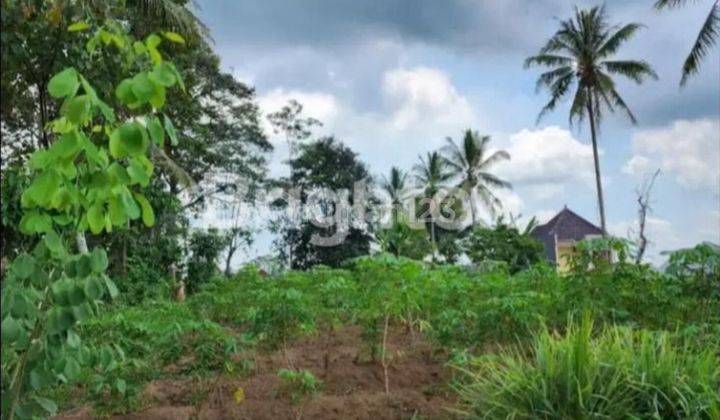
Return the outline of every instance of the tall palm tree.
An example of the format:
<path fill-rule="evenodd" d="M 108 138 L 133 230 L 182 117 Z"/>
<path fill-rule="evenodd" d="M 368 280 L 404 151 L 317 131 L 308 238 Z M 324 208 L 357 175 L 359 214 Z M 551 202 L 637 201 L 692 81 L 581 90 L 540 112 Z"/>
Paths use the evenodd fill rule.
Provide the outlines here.
<path fill-rule="evenodd" d="M 713 0 L 713 4 L 690 52 L 683 65 L 682 74 L 680 82 L 681 87 L 685 84 L 689 76 L 698 73 L 700 62 L 707 54 L 712 46 L 717 42 L 718 36 L 720 36 L 720 0 Z M 689 2 L 686 0 L 656 0 L 655 7 L 660 10 L 670 8 L 683 6 Z"/>
<path fill-rule="evenodd" d="M 398 218 L 398 214 L 402 201 L 406 186 L 407 173 L 394 166 L 391 169 L 389 178 L 382 177 L 381 187 L 390 197 L 393 207 L 392 212 L 393 222 L 397 224 Z"/>
<path fill-rule="evenodd" d="M 413 169 L 418 187 L 423 188 L 424 192 L 424 197 L 430 199 L 435 199 L 435 196 L 439 190 L 452 176 L 448 169 L 445 159 L 441 156 L 439 152 L 435 151 L 427 154 L 426 158 L 419 156 L 420 162 L 413 167 Z M 423 214 L 430 214 L 429 226 L 431 241 L 433 248 L 433 259 L 437 254 L 436 231 L 435 213 L 439 209 L 439 202 L 434 205 L 430 205 L 427 209 L 423 209 Z"/>
<path fill-rule="evenodd" d="M 576 8 L 574 18 L 560 21 L 560 28 L 549 40 L 537 55 L 528 58 L 525 62 L 525 67 L 543 66 L 551 69 L 540 75 L 536 85 L 538 89 L 545 87 L 549 90 L 551 98 L 538 115 L 538 121 L 548 112 L 554 110 L 558 104 L 571 90 L 575 90 L 569 116 L 571 126 L 574 120 L 581 122 L 586 116 L 589 120 L 593 152 L 598 204 L 602 231 L 606 233 L 606 223 L 599 162 L 596 130 L 602 118 L 605 109 L 613 113 L 615 109 L 623 110 L 632 123 L 636 122 L 634 115 L 618 92 L 612 76 L 623 76 L 639 84 L 647 77 L 658 78 L 648 63 L 644 61 L 614 59 L 614 54 L 624 42 L 630 39 L 642 26 L 636 23 L 632 23 L 621 26 L 609 26 L 603 6 L 581 11 Z"/>
<path fill-rule="evenodd" d="M 512 188 L 510 183 L 500 179 L 489 171 L 494 164 L 500 161 L 510 159 L 509 153 L 503 150 L 496 151 L 490 155 L 488 145 L 491 139 L 488 135 L 481 135 L 468 129 L 465 134 L 461 145 L 456 144 L 451 138 L 447 138 L 448 143 L 442 150 L 453 177 L 461 179 L 459 185 L 468 195 L 470 205 L 473 227 L 477 222 L 477 214 L 475 193 L 493 215 L 496 209 L 501 206 L 500 200 L 493 194 L 491 188 Z"/>

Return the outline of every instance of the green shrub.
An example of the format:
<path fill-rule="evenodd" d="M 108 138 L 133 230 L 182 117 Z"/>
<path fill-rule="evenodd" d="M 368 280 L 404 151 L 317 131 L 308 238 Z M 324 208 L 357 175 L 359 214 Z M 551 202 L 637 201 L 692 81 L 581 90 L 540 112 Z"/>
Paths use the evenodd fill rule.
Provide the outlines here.
<path fill-rule="evenodd" d="M 277 393 L 281 395 L 289 395 L 294 403 L 298 403 L 305 397 L 311 396 L 319 392 L 322 386 L 322 381 L 316 378 L 312 372 L 304 370 L 279 369 L 278 374 L 281 380 L 281 386 Z"/>
<path fill-rule="evenodd" d="M 565 335 L 560 337 L 544 331 L 537 336 L 529 357 L 520 348 L 478 358 L 473 367 L 467 370 L 466 381 L 457 387 L 468 410 L 465 414 L 470 418 L 634 418 L 701 418 L 716 419 L 720 414 L 720 400 L 717 389 L 720 373 L 715 353 L 718 349 L 694 349 L 687 343 L 674 343 L 669 334 L 613 327 L 604 330 L 596 337 L 592 337 L 593 323 L 586 317 L 579 325 L 571 323 Z"/>

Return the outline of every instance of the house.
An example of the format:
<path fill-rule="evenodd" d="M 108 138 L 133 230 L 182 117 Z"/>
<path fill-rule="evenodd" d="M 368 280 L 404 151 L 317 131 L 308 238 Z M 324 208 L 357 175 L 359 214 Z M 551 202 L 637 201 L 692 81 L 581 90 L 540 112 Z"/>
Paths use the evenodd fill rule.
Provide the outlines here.
<path fill-rule="evenodd" d="M 565 272 L 568 268 L 568 258 L 574 251 L 575 243 L 587 238 L 598 237 L 602 235 L 602 230 L 590 222 L 570 210 L 565 206 L 558 214 L 545 224 L 536 226 L 531 232 L 531 236 L 543 244 L 546 256 L 549 260 L 557 266 L 559 272 Z"/>

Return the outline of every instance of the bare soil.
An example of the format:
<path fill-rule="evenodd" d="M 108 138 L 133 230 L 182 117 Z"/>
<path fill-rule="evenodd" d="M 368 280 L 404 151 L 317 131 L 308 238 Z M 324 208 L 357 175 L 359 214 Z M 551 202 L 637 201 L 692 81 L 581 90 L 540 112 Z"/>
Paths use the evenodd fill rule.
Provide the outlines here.
<path fill-rule="evenodd" d="M 431 347 L 420 337 L 414 338 L 402 328 L 393 328 L 388 336 L 388 361 L 389 394 L 385 392 L 383 367 L 380 361 L 370 361 L 360 338 L 360 329 L 356 327 L 345 327 L 329 336 L 307 338 L 290 343 L 286 351 L 279 350 L 265 354 L 242 354 L 237 357 L 253 359 L 254 365 L 247 376 L 235 378 L 224 376 L 208 379 L 167 379 L 152 381 L 143 392 L 144 410 L 134 413 L 112 416 L 118 419 L 344 419 L 446 419 L 455 417 L 447 410 L 455 405 L 455 399 L 447 386 L 451 373 L 443 364 L 443 360 L 433 356 Z M 307 369 L 324 382 L 320 392 L 296 402 L 278 391 L 282 383 L 276 373 L 283 368 Z M 83 408 L 60 416 L 63 420 L 93 418 L 91 409 Z M 235 393 L 240 387 L 245 395 L 241 402 L 236 402 Z"/>

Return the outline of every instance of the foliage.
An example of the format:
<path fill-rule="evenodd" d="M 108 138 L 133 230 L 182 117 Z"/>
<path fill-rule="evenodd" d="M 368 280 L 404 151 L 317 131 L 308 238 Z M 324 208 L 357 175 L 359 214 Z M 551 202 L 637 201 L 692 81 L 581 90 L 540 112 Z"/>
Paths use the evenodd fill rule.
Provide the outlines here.
<path fill-rule="evenodd" d="M 311 197 L 315 199 L 313 210 L 315 217 L 332 217 L 335 223 L 326 227 L 309 220 L 300 220 L 296 226 L 288 225 L 282 226 L 277 247 L 281 255 L 293 268 L 304 269 L 320 264 L 336 267 L 346 260 L 369 253 L 370 243 L 370 234 L 354 220 L 348 222 L 349 226 L 344 226 L 347 220 L 343 217 L 349 214 L 349 209 L 342 209 L 346 205 L 351 206 L 355 205 L 354 188 L 356 182 L 369 181 L 370 177 L 364 163 L 357 159 L 357 154 L 330 136 L 311 143 L 301 145 L 299 155 L 290 161 L 292 187 L 301 189 L 300 202 L 307 206 Z M 336 234 L 341 243 L 332 246 L 316 245 L 310 242 L 314 235 L 324 238 L 329 238 Z M 343 204 L 343 197 L 328 197 L 325 193 L 328 189 L 335 192 L 348 191 L 347 201 Z"/>
<path fill-rule="evenodd" d="M 492 188 L 511 188 L 511 184 L 499 178 L 490 172 L 491 167 L 498 162 L 511 159 L 509 153 L 503 150 L 496 151 L 491 154 L 488 149 L 488 145 L 491 139 L 488 135 L 481 136 L 472 130 L 467 130 L 464 135 L 462 145 L 458 145 L 450 138 L 446 139 L 448 143 L 443 149 L 446 163 L 454 177 L 459 180 L 459 185 L 468 195 L 472 217 L 472 225 L 477 223 L 476 197 L 480 199 L 483 205 L 494 215 L 497 209 L 501 206 L 501 202 L 492 192 Z"/>
<path fill-rule="evenodd" d="M 472 418 L 642 418 L 716 418 L 720 413 L 720 399 L 716 391 L 720 372 L 714 349 L 696 349 L 689 343 L 673 344 L 670 334 L 623 328 L 609 328 L 592 337 L 593 325 L 586 316 L 580 324 L 571 323 L 565 335 L 560 337 L 544 331 L 535 338 L 531 355 L 527 358 L 522 350 L 507 350 L 478 358 L 468 372 L 469 379 L 459 387 L 461 397 L 468 407 L 467 417 Z"/>
<path fill-rule="evenodd" d="M 526 234 L 521 233 L 514 227 L 501 223 L 492 228 L 478 227 L 471 231 L 462 244 L 463 250 L 475 264 L 485 261 L 502 261 L 506 263 L 511 274 L 527 268 L 544 260 L 543 246 L 533 238 Z"/>
<path fill-rule="evenodd" d="M 536 66 L 548 67 L 549 70 L 541 74 L 537 81 L 537 89 L 546 88 L 549 92 L 551 97 L 538 116 L 538 121 L 548 112 L 554 110 L 561 101 L 571 94 L 573 98 L 569 114 L 570 123 L 588 118 L 590 126 L 599 212 L 602 232 L 607 232 L 596 133 L 605 111 L 613 112 L 617 109 L 625 113 L 632 123 L 636 122 L 635 116 L 617 90 L 613 76 L 623 76 L 638 84 L 642 83 L 647 77 L 658 78 L 648 62 L 636 60 L 620 60 L 613 58 L 620 46 L 633 37 L 642 25 L 635 23 L 615 26 L 608 23 L 604 6 L 597 6 L 587 10 L 576 9 L 573 18 L 560 21 L 560 27 L 538 54 L 525 60 L 525 67 Z"/>
<path fill-rule="evenodd" d="M 383 251 L 393 254 L 397 257 L 401 256 L 417 260 L 422 260 L 432 253 L 432 248 L 424 229 L 416 229 L 410 226 L 405 215 L 398 215 L 398 220 L 389 227 L 385 229 L 379 229 L 376 233 L 376 237 Z"/>
<path fill-rule="evenodd" d="M 206 230 L 198 229 L 193 231 L 188 242 L 187 277 L 187 282 L 188 292 L 193 293 L 199 289 L 200 285 L 208 281 L 218 273 L 218 260 L 223 250 L 227 245 L 227 237 L 222 234 L 215 228 L 210 228 Z"/>
<path fill-rule="evenodd" d="M 31 392 L 76 378 L 80 365 L 93 362 L 93 353 L 81 359 L 72 352 L 82 344 L 73 329 L 76 323 L 94 315 L 98 309 L 97 302 L 107 293 L 112 296 L 118 293 L 116 287 L 105 274 L 108 264 L 107 252 L 97 248 L 89 255 L 83 233 L 88 230 L 96 234 L 124 225 L 131 219 L 141 219 L 146 226 L 153 226 L 155 219 L 153 208 L 139 189 L 148 185 L 154 167 L 147 156 L 149 149 L 162 146 L 165 133 L 172 124 L 166 115 L 160 124 L 160 110 L 165 103 L 166 89 L 183 82 L 172 63 L 164 61 L 157 47 L 163 39 L 155 33 L 139 43 L 109 24 L 107 28 L 99 27 L 89 39 L 86 50 L 90 53 L 113 46 L 124 60 L 125 69 L 136 71 L 135 76 L 124 79 L 117 87 L 116 97 L 126 109 L 119 108 L 117 113 L 127 119 L 118 123 L 115 110 L 103 101 L 85 77 L 71 66 L 49 79 L 47 90 L 51 97 L 63 100 L 59 117 L 50 122 L 50 130 L 57 139 L 47 148 L 34 152 L 27 163 L 32 171 L 32 180 L 20 197 L 24 213 L 19 223 L 20 231 L 27 234 L 45 233 L 44 238 L 31 255 L 22 254 L 13 261 L 13 276 L 3 284 L 3 301 L 9 303 L 3 314 L 3 371 L 13 371 L 12 376 L 3 376 L 3 414 L 9 418 L 31 416 L 38 412 L 55 410 L 53 401 L 35 398 Z M 60 235 L 54 232 L 55 226 L 77 233 L 80 255 L 69 255 Z"/>
<path fill-rule="evenodd" d="M 717 41 L 718 35 L 720 32 L 720 5 L 717 1 L 713 1 L 708 15 L 703 24 L 690 52 L 684 62 L 682 70 L 682 76 L 680 82 L 681 86 L 685 85 L 689 77 L 699 72 L 700 63 L 710 51 Z M 688 2 L 685 0 L 657 0 L 654 6 L 658 9 L 662 9 L 681 6 Z"/>
<path fill-rule="evenodd" d="M 304 397 L 310 396 L 318 393 L 323 383 L 318 379 L 309 370 L 300 370 L 280 369 L 278 372 L 278 377 L 282 380 L 281 388 L 278 390 L 280 394 L 289 394 L 294 403 L 298 402 Z"/>
<path fill-rule="evenodd" d="M 707 310 L 707 315 L 717 314 L 720 309 L 720 278 L 720 248 L 716 245 L 706 242 L 697 245 L 692 248 L 679 250 L 671 253 L 666 271 L 670 275 L 681 280 L 683 291 L 683 296 L 693 296 L 702 301 L 702 307 Z"/>
<path fill-rule="evenodd" d="M 97 314 L 105 296 L 114 297 L 117 293 L 115 286 L 105 274 L 108 262 L 105 250 L 95 248 L 91 253 L 76 255 L 69 254 L 64 243 L 56 233 L 49 231 L 29 254 L 24 253 L 15 258 L 2 284 L 2 361 L 3 417 L 30 417 L 35 413 L 53 413 L 56 407 L 53 401 L 36 396 L 34 392 L 60 383 L 78 380 L 80 368 L 93 360 L 95 353 L 92 348 L 83 345 L 76 331 L 76 324 Z"/>
<path fill-rule="evenodd" d="M 569 329 L 568 337 L 575 336 L 576 327 L 567 325 L 568 314 L 577 316 L 590 310 L 599 325 L 619 336 L 630 328 L 673 331 L 647 348 L 642 344 L 652 333 L 632 332 L 633 340 L 622 338 L 623 354 L 628 357 L 627 347 L 638 350 L 667 347 L 691 353 L 698 349 L 718 349 L 718 320 L 703 310 L 704 297 L 685 287 L 685 274 L 659 273 L 648 266 L 625 262 L 559 276 L 551 266 L 540 264 L 510 275 L 505 267 L 478 270 L 458 266 L 432 265 L 386 254 L 350 259 L 341 269 L 317 266 L 305 271 L 290 271 L 268 278 L 249 265 L 230 278 L 216 277 L 202 284 L 186 302 L 147 302 L 139 306 L 120 308 L 82 324 L 78 333 L 87 345 L 116 347 L 123 352 L 126 362 L 105 376 L 106 391 L 87 393 L 86 398 L 103 409 L 127 410 L 134 407 L 138 390 L 149 380 L 167 375 L 233 374 L 247 369 L 249 359 L 241 360 L 238 351 L 287 350 L 292 340 L 313 334 L 331 343 L 335 329 L 343 325 L 359 325 L 364 346 L 357 349 L 357 359 L 372 359 L 387 369 L 396 353 L 388 351 L 384 336 L 388 329 L 426 336 L 434 347 L 436 357 L 446 357 L 479 375 L 473 359 L 491 349 L 513 344 L 523 347 L 547 332 L 552 339 L 565 342 L 556 335 Z M 680 384 L 703 383 L 705 377 L 688 367 Z M 106 390 L 119 379 L 125 380 L 126 395 Z M 289 352 L 284 351 L 288 371 L 298 373 Z M 527 351 L 508 353 L 527 363 Z M 90 383 L 89 370 L 82 368 L 82 382 Z M 594 340 L 591 345 L 607 350 L 601 339 Z M 516 373 L 536 372 L 523 364 Z M 463 372 L 455 376 L 463 381 L 473 376 Z M 505 352 L 496 366 L 505 366 Z M 600 359 L 604 363 L 616 363 L 617 359 Z M 652 359 L 662 364 L 665 359 Z"/>
<path fill-rule="evenodd" d="M 26 251 L 34 244 L 37 239 L 33 236 L 23 235 L 18 228 L 22 215 L 22 210 L 20 199 L 23 191 L 28 187 L 30 180 L 27 169 L 22 165 L 16 164 L 12 164 L 2 170 L 1 184 L 0 189 L 1 223 L 2 235 L 0 235 L 0 257 L 4 259 L 10 259 L 16 256 L 18 252 Z"/>

